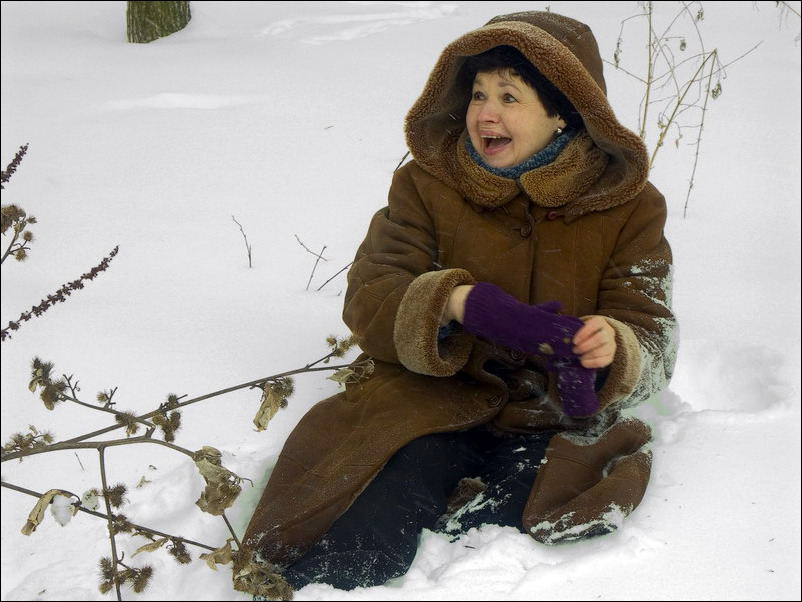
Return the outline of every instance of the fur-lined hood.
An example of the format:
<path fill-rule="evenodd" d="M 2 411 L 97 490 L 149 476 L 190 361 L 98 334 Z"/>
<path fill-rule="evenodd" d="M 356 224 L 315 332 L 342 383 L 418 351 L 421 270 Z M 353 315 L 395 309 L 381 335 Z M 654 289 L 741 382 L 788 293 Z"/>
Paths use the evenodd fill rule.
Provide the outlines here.
<path fill-rule="evenodd" d="M 407 115 L 405 126 L 406 139 L 412 156 L 422 168 L 459 192 L 478 206 L 490 208 L 505 204 L 519 192 L 518 182 L 490 174 L 473 162 L 464 147 L 466 134 L 465 119 L 469 98 L 458 91 L 456 76 L 466 57 L 479 54 L 495 46 L 508 45 L 516 48 L 569 98 L 583 120 L 585 129 L 574 138 L 554 163 L 528 172 L 519 179 L 520 186 L 536 204 L 549 207 L 561 207 L 567 218 L 620 205 L 635 197 L 645 185 L 648 175 L 648 155 L 643 141 L 618 121 L 607 99 L 601 59 L 595 37 L 587 26 L 575 20 L 548 12 L 522 12 L 496 17 L 482 27 L 464 35 L 445 48 L 432 71 L 421 95 Z"/>

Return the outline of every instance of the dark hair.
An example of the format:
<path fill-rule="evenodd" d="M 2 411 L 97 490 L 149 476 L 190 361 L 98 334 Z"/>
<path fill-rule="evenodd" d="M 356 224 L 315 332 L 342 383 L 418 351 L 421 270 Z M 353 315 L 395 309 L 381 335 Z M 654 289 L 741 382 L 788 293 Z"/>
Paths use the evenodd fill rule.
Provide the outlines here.
<path fill-rule="evenodd" d="M 509 71 L 520 78 L 536 91 L 549 116 L 559 116 L 572 128 L 576 129 L 582 125 L 581 117 L 567 97 L 549 80 L 516 48 L 508 45 L 503 45 L 492 48 L 480 54 L 467 57 L 458 72 L 457 79 L 460 89 L 470 96 L 476 74 L 480 72 Z"/>

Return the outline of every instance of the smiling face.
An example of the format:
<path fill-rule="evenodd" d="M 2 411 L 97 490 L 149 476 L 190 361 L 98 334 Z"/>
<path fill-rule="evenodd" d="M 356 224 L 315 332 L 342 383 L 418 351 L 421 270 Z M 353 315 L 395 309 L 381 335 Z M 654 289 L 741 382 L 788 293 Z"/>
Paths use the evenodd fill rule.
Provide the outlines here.
<path fill-rule="evenodd" d="M 560 116 L 550 116 L 535 90 L 510 70 L 504 71 L 478 72 L 475 76 L 466 118 L 466 126 L 472 143 L 482 159 L 490 166 L 498 168 L 515 167 L 546 147 L 554 139 L 556 130 L 567 126 Z"/>

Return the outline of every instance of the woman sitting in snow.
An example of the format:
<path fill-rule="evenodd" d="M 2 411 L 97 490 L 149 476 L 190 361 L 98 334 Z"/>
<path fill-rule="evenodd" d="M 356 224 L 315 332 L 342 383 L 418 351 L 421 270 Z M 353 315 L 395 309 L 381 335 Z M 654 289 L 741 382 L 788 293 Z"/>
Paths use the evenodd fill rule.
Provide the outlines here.
<path fill-rule="evenodd" d="M 650 427 L 621 411 L 658 393 L 668 383 L 676 356 L 675 321 L 670 308 L 671 252 L 663 232 L 666 210 L 663 196 L 648 182 L 648 157 L 642 140 L 619 123 L 608 103 L 597 44 L 587 25 L 546 11 L 499 16 L 446 47 L 406 120 L 406 137 L 413 159 L 395 173 L 387 206 L 376 213 L 349 273 L 343 317 L 376 367 L 373 374 L 312 407 L 289 436 L 243 539 L 243 552 L 235 569 L 235 588 L 266 597 L 285 597 L 308 583 L 327 583 L 341 589 L 378 585 L 405 574 L 414 558 L 422 528 L 457 535 L 484 524 L 513 526 L 545 545 L 597 536 L 616 530 L 643 497 L 650 476 Z"/>

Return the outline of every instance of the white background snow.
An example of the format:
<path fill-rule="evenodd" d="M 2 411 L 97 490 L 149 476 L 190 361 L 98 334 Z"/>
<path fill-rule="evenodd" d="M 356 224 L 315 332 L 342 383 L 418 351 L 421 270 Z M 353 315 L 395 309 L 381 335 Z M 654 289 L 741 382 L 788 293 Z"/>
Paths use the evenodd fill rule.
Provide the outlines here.
<path fill-rule="evenodd" d="M 170 393 L 194 397 L 302 366 L 326 354 L 325 336 L 349 334 L 340 319 L 345 273 L 316 289 L 351 261 L 373 212 L 384 204 L 392 172 L 404 155 L 403 120 L 444 45 L 499 13 L 546 8 L 533 2 L 192 2 L 192 23 L 183 31 L 145 46 L 125 43 L 125 2 L 2 2 L 2 167 L 28 142 L 29 152 L 1 195 L 3 204 L 16 203 L 38 219 L 29 261 L 2 266 L 2 327 L 65 283 L 77 279 L 119 244 L 119 254 L 100 277 L 2 342 L 2 441 L 31 424 L 63 440 L 106 426 L 107 415 L 67 404 L 50 413 L 27 388 L 32 357 L 55 362 L 57 374 L 73 375 L 90 404 L 98 391 L 116 388 L 117 409 L 151 412 Z M 316 584 L 295 593 L 298 600 L 433 600 L 437 599 L 578 600 L 800 600 L 800 17 L 779 11 L 773 2 L 708 2 L 699 28 L 707 51 L 717 48 L 724 64 L 761 45 L 728 67 L 721 97 L 709 105 L 698 168 L 686 218 L 682 211 L 693 159 L 692 130 L 662 149 L 651 179 L 669 200 L 667 232 L 677 262 L 674 305 L 682 330 L 676 374 L 666 394 L 638 410 L 655 429 L 653 475 L 644 501 L 616 535 L 549 549 L 510 529 L 488 527 L 452 543 L 427 532 L 409 574 L 388 586 L 344 592 Z M 50 515 L 29 538 L 19 533 L 36 498 L 2 489 L 2 600 L 99 600 L 97 561 L 110 552 L 104 521 L 81 513 L 62 528 Z M 261 397 L 247 388 L 187 407 L 175 443 L 192 450 L 208 444 L 222 450 L 224 466 L 251 481 L 227 516 L 240 536 L 287 434 L 311 405 L 338 390 L 325 372 L 299 376 L 291 402 L 261 434 L 251 424 Z M 109 479 L 130 486 L 124 514 L 137 523 L 218 547 L 229 537 L 222 519 L 202 513 L 194 504 L 204 484 L 192 461 L 160 446 L 137 445 L 108 451 Z M 130 557 L 146 540 L 121 536 L 118 544 L 132 564 L 151 563 L 156 571 L 150 588 L 139 596 L 124 588 L 125 600 L 248 600 L 232 589 L 227 566 L 214 573 L 201 560 L 182 567 L 163 551 Z M 37 491 L 59 488 L 79 493 L 101 485 L 96 451 L 50 453 L 3 465 L 3 480 Z M 550 9 L 589 23 L 607 60 L 612 60 L 622 21 L 640 12 L 636 2 L 551 2 Z M 620 119 L 635 130 L 642 85 L 607 66 L 608 93 Z M 643 18 L 626 22 L 622 59 L 633 72 L 644 73 Z M 679 2 L 654 3 L 663 26 L 679 11 Z M 327 248 L 307 291 L 315 259 L 295 237 L 315 251 Z M 242 225 L 252 248 L 253 267 L 249 269 L 244 240 L 233 215 Z M 685 20 L 676 31 L 692 40 L 694 27 Z"/>

